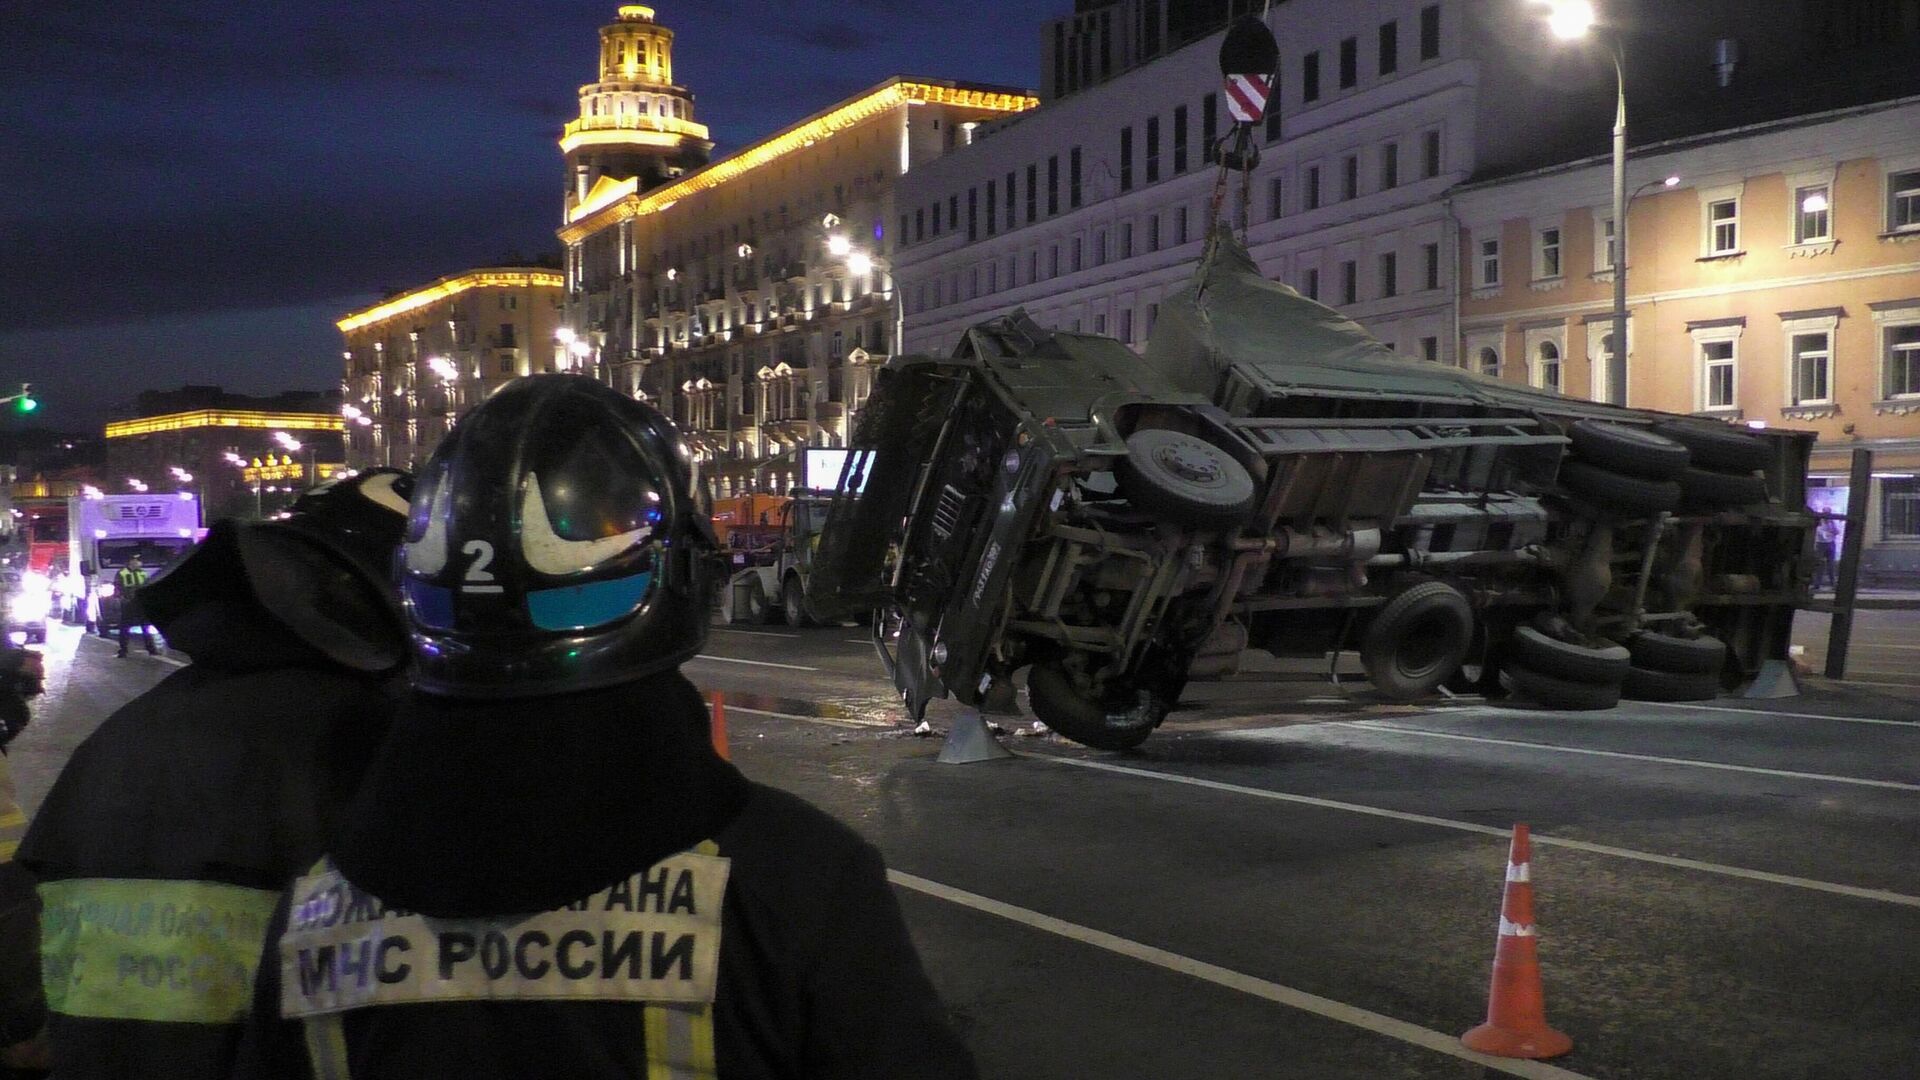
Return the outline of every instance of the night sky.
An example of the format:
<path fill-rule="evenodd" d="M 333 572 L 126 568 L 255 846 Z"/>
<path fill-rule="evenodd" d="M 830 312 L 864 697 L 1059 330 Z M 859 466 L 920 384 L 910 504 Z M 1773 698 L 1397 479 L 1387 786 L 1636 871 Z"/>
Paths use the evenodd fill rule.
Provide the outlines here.
<path fill-rule="evenodd" d="M 39 425 L 93 431 L 137 391 L 211 382 L 246 394 L 333 387 L 340 378 L 338 317 L 398 289 L 507 256 L 553 250 L 563 188 L 559 128 L 578 114 L 577 87 L 596 78 L 597 28 L 612 20 L 619 0 L 518 3 L 65 3 L 38 0 L 0 5 L 0 386 L 31 380 L 42 403 Z M 1065 0 L 793 0 L 657 0 L 657 19 L 676 32 L 675 77 L 695 92 L 698 119 L 710 127 L 717 157 L 896 73 L 1037 87 L 1039 24 L 1071 7 Z"/>

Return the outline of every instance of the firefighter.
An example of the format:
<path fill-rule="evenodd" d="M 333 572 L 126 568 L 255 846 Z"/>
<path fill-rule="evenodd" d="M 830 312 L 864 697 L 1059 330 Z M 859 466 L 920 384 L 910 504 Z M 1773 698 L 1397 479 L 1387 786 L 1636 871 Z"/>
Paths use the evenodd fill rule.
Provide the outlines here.
<path fill-rule="evenodd" d="M 41 880 L 43 969 L 56 1071 L 64 1080 L 206 1078 L 229 1070 L 248 1008 L 254 968 L 282 887 L 325 849 L 339 812 L 384 733 L 406 655 L 403 623 L 391 592 L 389 566 L 404 529 L 409 477 L 395 470 L 378 470 L 308 492 L 278 521 L 221 521 L 186 559 L 143 589 L 147 614 L 192 662 L 108 717 L 77 749 L 35 817 L 19 857 Z"/>
<path fill-rule="evenodd" d="M 264 1078 L 714 1077 L 963 1078 L 975 1075 L 920 964 L 875 848 L 801 799 L 748 781 L 712 749 L 703 698 L 678 668 L 701 649 L 724 565 L 673 426 L 657 412 L 585 376 L 541 375 L 512 381 L 464 417 L 421 471 L 399 578 L 414 653 L 413 688 L 344 823 L 340 845 L 291 890 L 259 972 L 254 1019 L 238 1076 Z"/>

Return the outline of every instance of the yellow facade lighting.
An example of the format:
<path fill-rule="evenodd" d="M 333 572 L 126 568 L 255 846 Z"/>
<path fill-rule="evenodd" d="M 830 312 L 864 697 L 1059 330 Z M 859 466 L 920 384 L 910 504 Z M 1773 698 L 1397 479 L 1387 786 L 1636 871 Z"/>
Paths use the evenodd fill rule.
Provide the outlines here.
<path fill-rule="evenodd" d="M 306 466 L 288 461 L 247 467 L 241 471 L 242 481 L 247 484 L 277 481 L 304 481 Z M 315 483 L 323 483 L 348 470 L 345 463 L 315 463 Z"/>
<path fill-rule="evenodd" d="M 710 131 L 705 125 L 672 117 L 616 116 L 587 117 L 570 122 L 565 126 L 559 145 L 563 152 L 570 152 L 582 146 L 599 145 L 626 145 L 673 148 L 679 146 L 688 139 L 708 140 Z"/>
<path fill-rule="evenodd" d="M 344 417 L 329 413 L 279 413 L 221 410 L 197 410 L 193 411 L 109 423 L 104 431 L 107 438 L 122 438 L 174 431 L 214 428 L 237 429 L 291 429 L 317 431 L 345 431 Z"/>
<path fill-rule="evenodd" d="M 493 288 L 563 287 L 564 279 L 560 273 L 547 271 L 505 271 L 495 270 L 474 272 L 446 277 L 420 289 L 401 295 L 374 307 L 351 314 L 336 323 L 339 330 L 345 333 L 398 316 L 475 288 Z"/>
<path fill-rule="evenodd" d="M 841 132 L 890 109 L 918 104 L 938 104 L 990 112 L 1015 113 L 1038 107 L 1039 98 L 1022 92 L 969 88 L 895 79 L 794 125 L 667 186 L 588 209 L 589 201 L 569 215 L 569 225 L 559 233 L 565 243 L 576 243 L 595 232 L 616 223 L 661 212 L 686 197 L 713 188 Z"/>
<path fill-rule="evenodd" d="M 655 17 L 655 12 L 653 8 L 641 5 L 622 5 L 617 10 L 618 17 L 624 19 L 636 18 L 652 21 Z"/>

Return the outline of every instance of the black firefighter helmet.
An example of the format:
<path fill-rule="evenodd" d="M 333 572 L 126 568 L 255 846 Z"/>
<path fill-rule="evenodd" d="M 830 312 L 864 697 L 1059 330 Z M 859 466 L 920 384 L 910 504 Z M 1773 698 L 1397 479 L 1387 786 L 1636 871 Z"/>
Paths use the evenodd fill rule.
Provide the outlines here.
<path fill-rule="evenodd" d="M 709 609 L 724 568 L 709 520 L 694 496 L 691 466 L 669 419 L 587 376 L 539 375 L 511 381 L 462 418 L 425 465 L 413 497 L 402 561 L 402 598 L 412 631 L 415 685 L 424 692 L 453 697 L 496 698 L 556 694 L 620 684 L 676 666 L 699 651 L 707 636 Z"/>

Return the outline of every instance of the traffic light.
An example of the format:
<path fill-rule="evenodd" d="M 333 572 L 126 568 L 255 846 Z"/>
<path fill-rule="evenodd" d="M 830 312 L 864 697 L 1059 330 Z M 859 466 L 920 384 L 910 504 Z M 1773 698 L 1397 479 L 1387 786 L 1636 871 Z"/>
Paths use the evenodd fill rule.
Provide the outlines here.
<path fill-rule="evenodd" d="M 30 383 L 23 383 L 19 394 L 14 403 L 16 411 L 23 414 L 30 413 L 36 410 L 39 403 L 32 395 Z"/>

